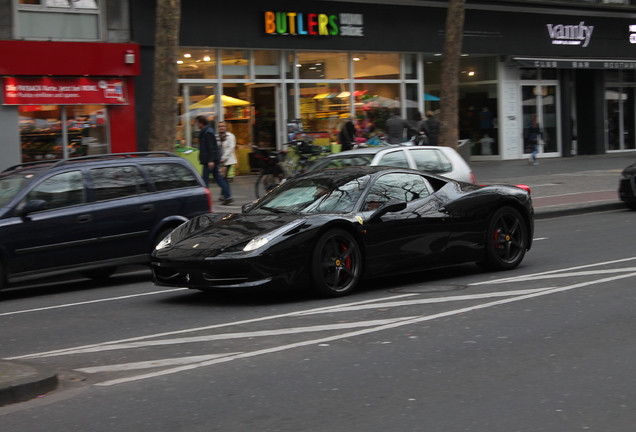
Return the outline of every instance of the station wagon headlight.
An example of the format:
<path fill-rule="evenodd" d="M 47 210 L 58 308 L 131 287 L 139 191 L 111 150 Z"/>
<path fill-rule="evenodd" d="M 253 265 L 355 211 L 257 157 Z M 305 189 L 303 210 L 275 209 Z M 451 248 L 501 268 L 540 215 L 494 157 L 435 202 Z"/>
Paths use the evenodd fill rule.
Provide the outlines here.
<path fill-rule="evenodd" d="M 263 235 L 258 236 L 253 238 L 243 249 L 243 251 L 252 251 L 260 248 L 264 246 L 275 238 L 284 234 L 303 224 L 305 220 L 299 219 L 285 225 L 281 227 L 271 231 Z"/>
<path fill-rule="evenodd" d="M 165 249 L 166 248 L 170 246 L 171 246 L 171 234 L 168 234 L 164 239 L 159 242 L 155 248 L 157 250 Z"/>

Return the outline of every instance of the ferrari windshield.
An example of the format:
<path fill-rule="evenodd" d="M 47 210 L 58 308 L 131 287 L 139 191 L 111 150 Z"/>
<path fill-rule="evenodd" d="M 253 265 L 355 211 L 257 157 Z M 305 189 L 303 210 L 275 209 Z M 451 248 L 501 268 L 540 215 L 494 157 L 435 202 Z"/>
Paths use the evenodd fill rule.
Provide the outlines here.
<path fill-rule="evenodd" d="M 0 207 L 2 207 L 9 203 L 21 189 L 33 179 L 34 175 L 33 171 L 27 172 L 22 171 L 20 172 L 13 172 L 0 175 Z"/>
<path fill-rule="evenodd" d="M 332 178 L 323 178 L 319 177 L 305 178 L 287 182 L 282 185 L 264 197 L 248 210 L 249 213 L 331 213 L 351 212 L 363 191 L 370 178 L 366 175 L 339 182 L 335 182 Z"/>

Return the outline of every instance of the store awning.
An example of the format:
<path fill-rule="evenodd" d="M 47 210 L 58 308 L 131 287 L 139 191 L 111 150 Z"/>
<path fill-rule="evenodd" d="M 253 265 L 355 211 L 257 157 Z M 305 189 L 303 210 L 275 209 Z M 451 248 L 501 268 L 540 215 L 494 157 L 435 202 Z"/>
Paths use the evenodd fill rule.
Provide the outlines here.
<path fill-rule="evenodd" d="M 229 106 L 241 106 L 248 105 L 251 104 L 247 101 L 231 97 L 226 95 L 222 95 L 221 98 L 224 107 Z M 190 105 L 189 108 L 191 110 L 195 109 L 211 107 L 215 104 L 215 95 L 212 95 L 195 103 Z"/>
<path fill-rule="evenodd" d="M 519 67 L 540 68 L 580 69 L 605 69 L 609 70 L 626 69 L 636 69 L 636 60 L 597 59 L 556 58 L 513 57 L 511 58 Z"/>
<path fill-rule="evenodd" d="M 426 93 L 424 95 L 424 100 L 427 101 L 440 101 L 441 99 L 439 97 Z"/>

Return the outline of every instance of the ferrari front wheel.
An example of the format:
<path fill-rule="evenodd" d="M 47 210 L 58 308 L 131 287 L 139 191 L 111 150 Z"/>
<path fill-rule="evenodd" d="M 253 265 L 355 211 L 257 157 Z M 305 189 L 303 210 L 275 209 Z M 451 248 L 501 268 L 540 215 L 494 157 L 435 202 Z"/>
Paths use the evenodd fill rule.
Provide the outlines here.
<path fill-rule="evenodd" d="M 313 253 L 311 270 L 313 286 L 318 294 L 328 297 L 337 297 L 349 294 L 356 286 L 361 278 L 362 268 L 362 255 L 359 247 L 353 236 L 344 230 L 336 229 L 324 233 L 317 242 Z"/>
<path fill-rule="evenodd" d="M 495 212 L 490 220 L 485 243 L 485 261 L 480 264 L 484 267 L 495 270 L 509 270 L 517 267 L 522 261 L 526 253 L 528 242 L 528 231 L 524 220 L 519 211 L 511 207 L 502 207 Z"/>

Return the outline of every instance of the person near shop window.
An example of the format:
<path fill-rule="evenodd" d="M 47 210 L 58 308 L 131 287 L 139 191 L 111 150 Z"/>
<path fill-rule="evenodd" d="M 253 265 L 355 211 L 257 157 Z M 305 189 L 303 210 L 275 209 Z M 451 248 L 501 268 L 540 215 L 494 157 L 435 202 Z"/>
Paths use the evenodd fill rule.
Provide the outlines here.
<path fill-rule="evenodd" d="M 341 146 L 341 151 L 346 151 L 352 149 L 355 142 L 356 132 L 355 126 L 353 122 L 350 117 L 347 117 L 345 122 L 342 127 L 338 135 L 338 141 Z"/>
<path fill-rule="evenodd" d="M 400 108 L 395 107 L 391 109 L 391 117 L 386 122 L 386 126 L 387 140 L 389 144 L 400 144 L 404 142 L 409 133 L 420 133 L 404 119 L 400 115 Z"/>
<path fill-rule="evenodd" d="M 222 194 L 221 200 L 223 205 L 227 205 L 233 202 L 230 189 L 227 183 L 220 174 L 219 170 L 220 164 L 221 154 L 213 128 L 211 127 L 207 118 L 202 115 L 198 115 L 195 120 L 199 128 L 199 144 L 200 148 L 199 157 L 199 162 L 203 165 L 202 176 L 206 187 L 209 186 L 209 176 L 212 174 L 214 181 L 220 186 Z"/>
<path fill-rule="evenodd" d="M 542 133 L 540 125 L 538 121 L 537 114 L 533 114 L 531 119 L 528 123 L 526 129 L 526 140 L 530 143 L 532 151 L 530 156 L 528 159 L 528 163 L 532 165 L 538 165 L 537 159 L 537 155 L 539 151 L 539 145 L 543 142 Z"/>
<path fill-rule="evenodd" d="M 221 174 L 226 181 L 231 181 L 234 176 L 232 170 L 237 161 L 235 150 L 236 144 L 236 139 L 235 135 L 227 130 L 227 124 L 224 122 L 218 122 L 218 133 L 217 138 L 221 151 L 221 157 L 220 161 L 221 167 Z"/>
<path fill-rule="evenodd" d="M 438 119 L 438 111 L 426 111 L 426 119 L 422 120 L 418 125 L 418 129 L 422 132 L 425 133 L 428 138 L 428 145 L 435 146 L 439 145 L 439 139 L 440 125 Z"/>

